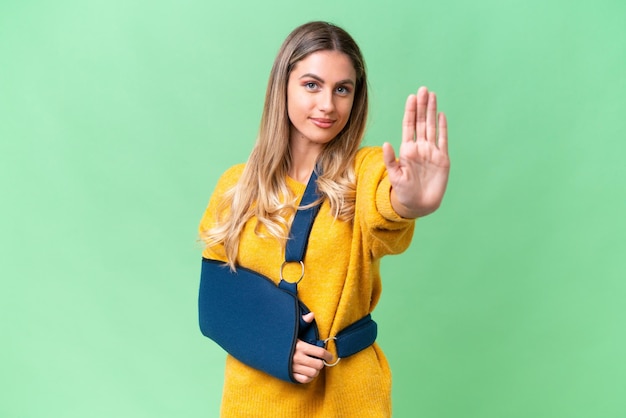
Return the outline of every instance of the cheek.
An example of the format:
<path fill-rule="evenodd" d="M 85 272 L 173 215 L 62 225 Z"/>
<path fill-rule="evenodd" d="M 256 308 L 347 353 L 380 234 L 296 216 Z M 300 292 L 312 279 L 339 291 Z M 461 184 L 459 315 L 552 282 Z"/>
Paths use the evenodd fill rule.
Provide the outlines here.
<path fill-rule="evenodd" d="M 288 115 L 290 119 L 297 119 L 302 116 L 306 108 L 306 104 L 301 97 L 295 94 L 289 94 L 287 100 L 287 109 Z"/>
<path fill-rule="evenodd" d="M 347 121 L 349 118 L 353 109 L 353 102 L 352 100 L 347 103 L 344 104 L 344 106 L 342 106 L 342 112 L 343 118 Z"/>
<path fill-rule="evenodd" d="M 351 113 L 353 110 L 353 103 L 351 102 L 347 104 L 341 108 L 341 116 L 342 122 L 340 126 L 338 126 L 338 131 L 340 131 L 344 129 L 350 119 Z"/>
<path fill-rule="evenodd" d="M 291 97 L 288 97 L 287 104 L 287 115 L 289 119 L 289 121 L 293 123 L 293 120 L 297 113 L 295 108 L 295 104 L 294 99 L 293 101 Z"/>
<path fill-rule="evenodd" d="M 288 104 L 287 109 L 287 113 L 289 121 L 291 125 L 295 124 L 299 123 L 298 122 L 301 118 L 301 113 L 296 106 Z"/>

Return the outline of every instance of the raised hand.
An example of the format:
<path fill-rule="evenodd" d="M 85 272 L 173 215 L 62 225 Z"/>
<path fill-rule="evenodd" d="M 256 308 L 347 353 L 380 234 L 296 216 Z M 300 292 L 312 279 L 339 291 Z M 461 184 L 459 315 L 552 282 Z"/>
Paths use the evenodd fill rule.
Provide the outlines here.
<path fill-rule="evenodd" d="M 391 203 L 396 213 L 405 218 L 413 218 L 425 216 L 435 211 L 441 204 L 447 185 L 450 167 L 450 161 L 448 153 L 447 122 L 444 112 L 437 114 L 436 94 L 421 86 L 416 95 L 411 95 L 407 98 L 403 122 L 402 141 L 398 159 L 390 143 L 383 144 L 383 156 L 392 187 L 391 196 Z"/>

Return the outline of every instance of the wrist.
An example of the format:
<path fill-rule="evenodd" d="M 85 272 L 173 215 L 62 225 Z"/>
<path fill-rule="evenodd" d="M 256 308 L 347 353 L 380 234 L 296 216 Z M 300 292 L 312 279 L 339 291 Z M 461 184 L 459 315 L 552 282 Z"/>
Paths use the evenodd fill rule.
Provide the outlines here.
<path fill-rule="evenodd" d="M 390 195 L 390 202 L 393 209 L 399 216 L 405 219 L 414 219 L 425 216 L 435 211 L 437 208 L 428 208 L 416 207 L 402 202 L 397 196 L 393 188 L 391 188 Z"/>

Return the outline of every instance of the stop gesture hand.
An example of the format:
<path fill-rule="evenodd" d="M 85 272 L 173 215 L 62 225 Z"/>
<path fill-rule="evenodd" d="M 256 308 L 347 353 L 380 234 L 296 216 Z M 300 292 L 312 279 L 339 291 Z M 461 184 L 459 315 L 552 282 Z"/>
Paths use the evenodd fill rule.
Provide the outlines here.
<path fill-rule="evenodd" d="M 403 122 L 402 141 L 398 159 L 392 147 L 388 142 L 383 145 L 383 157 L 392 187 L 391 194 L 391 203 L 396 213 L 405 218 L 413 218 L 425 216 L 435 211 L 441 204 L 447 185 L 450 167 L 450 161 L 448 153 L 447 122 L 444 112 L 437 114 L 436 94 L 421 86 L 416 95 L 411 95 L 407 98 Z"/>

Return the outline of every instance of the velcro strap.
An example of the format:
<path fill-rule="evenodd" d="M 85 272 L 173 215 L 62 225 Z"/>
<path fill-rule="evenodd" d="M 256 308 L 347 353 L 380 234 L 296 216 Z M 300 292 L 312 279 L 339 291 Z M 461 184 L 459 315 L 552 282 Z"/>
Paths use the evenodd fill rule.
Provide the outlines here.
<path fill-rule="evenodd" d="M 350 356 L 370 346 L 375 342 L 377 335 L 377 323 L 373 320 L 369 314 L 368 315 L 347 327 L 337 334 L 335 341 L 336 348 L 338 357 L 343 358 Z"/>

